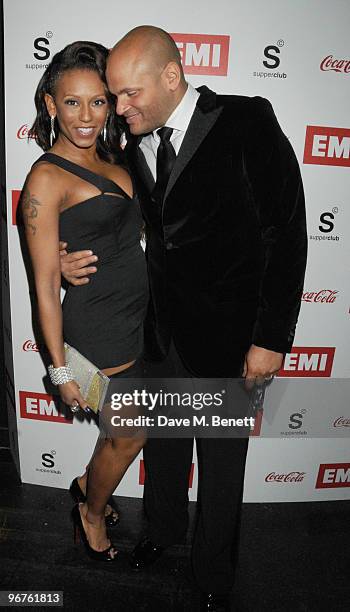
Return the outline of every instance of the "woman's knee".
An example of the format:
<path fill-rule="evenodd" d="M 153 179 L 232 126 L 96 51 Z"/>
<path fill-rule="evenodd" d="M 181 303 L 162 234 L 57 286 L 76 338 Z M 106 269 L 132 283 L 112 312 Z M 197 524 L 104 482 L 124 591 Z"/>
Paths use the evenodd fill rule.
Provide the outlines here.
<path fill-rule="evenodd" d="M 136 435 L 132 437 L 113 437 L 111 441 L 113 450 L 120 456 L 121 455 L 131 459 L 137 456 L 137 455 L 142 449 L 144 445 L 146 440 L 146 436 L 142 433 Z"/>

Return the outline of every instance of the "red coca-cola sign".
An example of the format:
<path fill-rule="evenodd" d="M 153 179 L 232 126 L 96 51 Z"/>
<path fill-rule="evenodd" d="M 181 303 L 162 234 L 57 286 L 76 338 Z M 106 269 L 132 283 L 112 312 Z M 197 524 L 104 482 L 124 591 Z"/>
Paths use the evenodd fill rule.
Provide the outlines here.
<path fill-rule="evenodd" d="M 337 297 L 338 292 L 337 290 L 323 289 L 318 291 L 312 292 L 304 292 L 302 296 L 302 301 L 306 302 L 323 303 L 334 303 Z"/>
<path fill-rule="evenodd" d="M 350 60 L 341 59 L 337 59 L 332 56 L 334 55 L 328 55 L 321 61 L 320 68 L 323 71 L 336 71 L 334 72 L 349 74 L 350 72 Z"/>
<path fill-rule="evenodd" d="M 306 472 L 294 471 L 286 474 L 279 474 L 275 472 L 269 473 L 265 478 L 265 482 L 275 482 L 282 483 L 299 482 L 303 482 Z"/>
<path fill-rule="evenodd" d="M 350 418 L 346 418 L 343 416 L 341 416 L 336 419 L 333 424 L 333 427 L 337 428 L 340 427 L 350 427 Z"/>
<path fill-rule="evenodd" d="M 24 124 L 18 129 L 17 134 L 17 138 L 20 139 L 28 139 L 28 138 L 32 139 L 35 137 L 34 136 L 30 131 L 30 127 L 29 129 L 28 124 Z"/>
<path fill-rule="evenodd" d="M 32 351 L 37 352 L 39 352 L 39 348 L 37 344 L 34 342 L 30 340 L 26 340 L 23 345 L 22 348 L 24 352 Z"/>

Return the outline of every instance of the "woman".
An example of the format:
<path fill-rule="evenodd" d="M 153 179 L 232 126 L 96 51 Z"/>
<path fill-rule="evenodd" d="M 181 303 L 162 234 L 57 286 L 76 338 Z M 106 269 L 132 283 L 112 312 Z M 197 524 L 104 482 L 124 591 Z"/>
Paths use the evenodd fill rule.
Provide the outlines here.
<path fill-rule="evenodd" d="M 37 114 L 32 130 L 38 144 L 46 153 L 37 160 L 27 178 L 22 200 L 22 208 L 28 245 L 34 272 L 40 322 L 46 344 L 52 358 L 51 379 L 57 383 L 62 400 L 69 406 L 86 409 L 87 405 L 65 364 L 64 341 L 69 343 L 110 377 L 136 376 L 140 374 L 140 356 L 142 352 L 143 323 L 148 297 L 148 285 L 144 255 L 140 244 L 141 214 L 133 192 L 132 182 L 126 170 L 114 162 L 123 160 L 119 144 L 120 137 L 114 99 L 107 89 L 105 67 L 108 50 L 101 45 L 89 42 L 74 42 L 53 57 L 38 86 L 35 98 Z M 117 559 L 116 550 L 107 537 L 105 519 L 106 504 L 125 471 L 145 443 L 142 434 L 126 437 L 100 438 L 89 466 L 87 500 L 73 508 L 73 519 L 90 555 L 97 559 L 108 561 Z M 60 285 L 59 238 L 67 242 L 73 251 L 88 247 L 99 254 L 99 269 L 89 283 L 80 287 L 69 287 L 62 306 L 60 302 Z M 75 482 L 75 490 L 86 483 L 82 480 Z"/>

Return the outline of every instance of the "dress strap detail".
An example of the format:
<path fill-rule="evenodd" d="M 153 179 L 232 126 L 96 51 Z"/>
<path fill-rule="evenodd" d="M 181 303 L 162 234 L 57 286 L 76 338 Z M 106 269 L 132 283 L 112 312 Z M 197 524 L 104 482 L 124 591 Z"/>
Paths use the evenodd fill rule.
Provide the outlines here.
<path fill-rule="evenodd" d="M 114 193 L 122 196 L 131 199 L 129 195 L 118 185 L 113 181 L 107 178 L 62 157 L 52 153 L 44 153 L 34 164 L 45 161 L 54 164 L 88 182 L 97 187 L 102 193 Z"/>

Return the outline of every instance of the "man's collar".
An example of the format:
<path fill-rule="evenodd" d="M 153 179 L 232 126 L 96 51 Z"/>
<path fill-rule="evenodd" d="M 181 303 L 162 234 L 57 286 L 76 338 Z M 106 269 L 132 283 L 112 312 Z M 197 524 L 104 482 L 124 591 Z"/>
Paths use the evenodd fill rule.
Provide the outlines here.
<path fill-rule="evenodd" d="M 187 89 L 183 97 L 169 118 L 166 122 L 166 126 L 174 129 L 181 132 L 185 132 L 187 128 L 192 116 L 198 100 L 200 94 L 197 91 L 189 82 L 187 85 Z M 153 130 L 153 137 L 159 138 L 155 135 L 157 130 Z"/>

